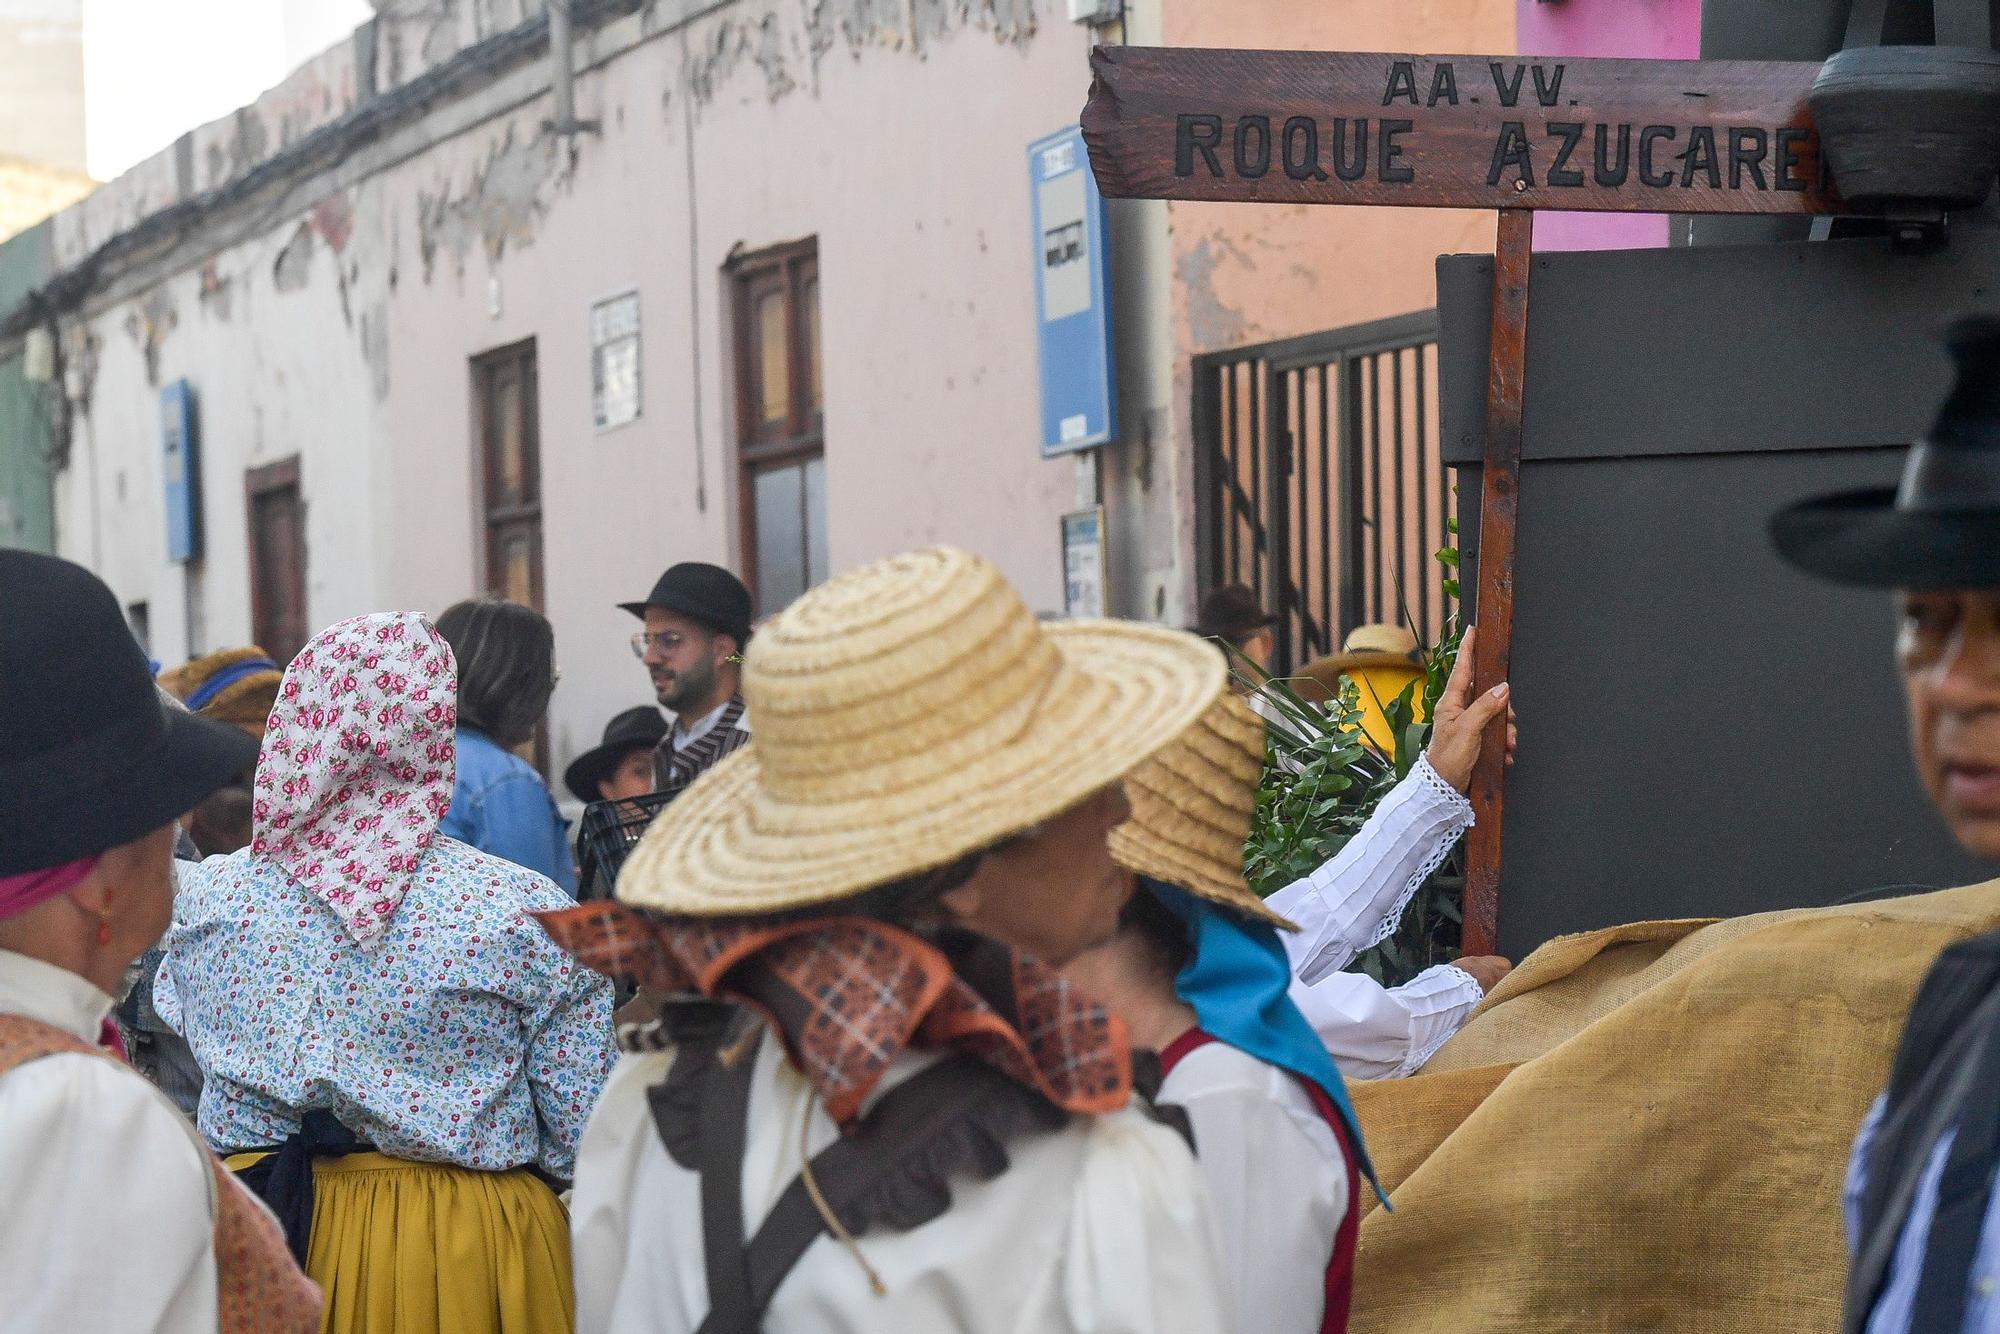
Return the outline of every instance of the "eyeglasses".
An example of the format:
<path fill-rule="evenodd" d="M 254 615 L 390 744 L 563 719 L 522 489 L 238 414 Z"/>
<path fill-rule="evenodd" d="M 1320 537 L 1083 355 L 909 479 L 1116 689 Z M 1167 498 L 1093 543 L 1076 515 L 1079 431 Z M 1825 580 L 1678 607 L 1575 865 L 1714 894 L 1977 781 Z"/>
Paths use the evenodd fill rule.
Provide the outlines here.
<path fill-rule="evenodd" d="M 661 654 L 670 654 L 682 644 L 688 642 L 688 637 L 673 631 L 653 633 L 641 631 L 631 635 L 630 644 L 634 656 L 643 660 L 646 656 L 649 646 L 657 649 Z"/>

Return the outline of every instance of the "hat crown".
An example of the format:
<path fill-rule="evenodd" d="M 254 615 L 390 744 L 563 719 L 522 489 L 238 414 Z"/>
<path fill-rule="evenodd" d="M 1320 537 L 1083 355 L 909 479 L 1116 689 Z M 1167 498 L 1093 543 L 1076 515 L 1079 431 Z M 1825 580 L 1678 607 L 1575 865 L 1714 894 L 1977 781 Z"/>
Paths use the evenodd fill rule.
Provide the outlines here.
<path fill-rule="evenodd" d="M 68 561 L 20 550 L 0 550 L 0 776 L 26 783 L 29 770 L 45 795 L 64 786 L 81 787 L 103 777 L 103 766 L 126 762 L 165 733 L 166 723 L 146 659 L 109 588 L 91 572 Z"/>
<path fill-rule="evenodd" d="M 835 578 L 806 593 L 761 630 L 746 654 L 743 687 L 767 791 L 785 801 L 810 804 L 839 802 L 906 791 L 1013 741 L 1069 669 L 1043 627 L 992 563 L 961 550 L 934 548 L 883 561 Z"/>
<path fill-rule="evenodd" d="M 1385 624 L 1357 626 L 1345 639 L 1342 650 L 1349 653 L 1383 653 L 1414 657 L 1419 647 L 1414 633 L 1405 627 Z"/>
<path fill-rule="evenodd" d="M 1897 508 L 1913 511 L 1939 513 L 2000 509 L 2000 318 L 1980 315 L 1955 322 L 1944 337 L 1955 367 L 1955 381 L 1926 437 L 1912 449 L 1897 496 Z"/>

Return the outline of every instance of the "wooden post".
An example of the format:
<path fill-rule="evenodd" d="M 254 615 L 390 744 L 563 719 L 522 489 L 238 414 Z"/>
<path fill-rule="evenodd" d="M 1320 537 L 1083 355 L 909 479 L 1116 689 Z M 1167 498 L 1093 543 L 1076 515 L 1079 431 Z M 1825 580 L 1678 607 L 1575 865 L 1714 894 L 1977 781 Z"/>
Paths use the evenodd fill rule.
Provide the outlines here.
<path fill-rule="evenodd" d="M 1480 693 L 1507 679 L 1510 661 L 1532 239 L 1532 211 L 1505 208 L 1499 212 L 1492 294 L 1490 355 L 1478 549 L 1474 687 Z M 1477 820 L 1469 834 L 1462 950 L 1470 956 L 1497 952 L 1499 879 L 1502 844 L 1507 719 L 1504 714 L 1491 725 L 1473 775 L 1470 792 Z"/>

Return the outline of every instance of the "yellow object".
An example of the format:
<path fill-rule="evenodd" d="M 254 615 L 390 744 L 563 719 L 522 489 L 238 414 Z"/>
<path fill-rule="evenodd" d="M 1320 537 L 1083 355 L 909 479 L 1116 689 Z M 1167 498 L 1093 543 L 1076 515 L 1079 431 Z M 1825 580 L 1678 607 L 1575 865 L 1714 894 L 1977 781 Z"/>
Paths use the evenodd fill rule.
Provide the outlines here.
<path fill-rule="evenodd" d="M 1265 755 L 1265 724 L 1241 697 L 1225 693 L 1184 736 L 1128 775 L 1125 786 L 1132 809 L 1132 818 L 1112 831 L 1108 844 L 1115 860 L 1127 869 L 1182 888 L 1238 912 L 1292 931 L 1298 927 L 1266 906 L 1244 881 L 1243 860 Z"/>
<path fill-rule="evenodd" d="M 1358 688 L 1361 713 L 1360 726 L 1370 742 L 1386 755 L 1395 755 L 1395 738 L 1385 710 L 1412 682 L 1421 682 L 1424 673 L 1420 665 L 1402 665 L 1352 668 L 1345 673 L 1354 680 Z M 1412 696 L 1415 721 L 1422 722 L 1428 719 L 1420 685 Z"/>
<path fill-rule="evenodd" d="M 1717 1334 L 1837 1328 L 1846 1271 L 1840 1193 L 1852 1141 L 1866 1108 L 1884 1084 L 1910 1000 L 1939 951 L 1961 938 L 2000 928 L 2000 881 L 1984 885 L 1863 905 L 1782 912 L 1720 921 L 1650 922 L 1558 939 L 1529 955 L 1416 1077 L 1353 1085 L 1355 1106 L 1393 1208 L 1363 1217 L 1351 1328 L 1359 1334 L 1462 1334 L 1462 1330 L 1694 1330 Z"/>
<path fill-rule="evenodd" d="M 1226 666 L 1217 648 L 1181 631 L 1112 620 L 1043 625 L 990 562 L 962 551 L 936 547 L 862 567 L 811 589 L 760 629 L 745 653 L 742 690 L 755 733 L 751 743 L 706 772 L 655 819 L 618 876 L 617 897 L 635 907 L 682 915 L 758 914 L 809 906 L 939 867 L 1061 813 L 1112 784 L 1191 727 L 1225 688 Z"/>
<path fill-rule="evenodd" d="M 574 1301 L 568 1222 L 565 1209 L 549 1187 L 526 1170 L 486 1172 L 364 1153 L 315 1161 L 313 1227 L 306 1270 L 326 1293 L 322 1334 L 567 1334 L 574 1329 Z M 225 1161 L 232 1170 L 251 1164 L 263 1155 L 243 1153 Z"/>

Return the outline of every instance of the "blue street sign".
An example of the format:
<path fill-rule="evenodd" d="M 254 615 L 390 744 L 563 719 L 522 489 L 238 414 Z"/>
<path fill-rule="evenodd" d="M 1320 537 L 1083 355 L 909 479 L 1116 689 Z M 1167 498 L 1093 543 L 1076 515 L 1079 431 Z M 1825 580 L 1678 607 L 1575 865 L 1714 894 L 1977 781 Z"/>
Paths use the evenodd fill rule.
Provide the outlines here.
<path fill-rule="evenodd" d="M 192 388 L 186 379 L 179 379 L 163 387 L 160 398 L 162 431 L 164 489 L 166 506 L 168 560 L 182 562 L 198 558 L 201 548 L 199 468 L 199 443 L 196 431 Z"/>
<path fill-rule="evenodd" d="M 1043 457 L 1050 457 L 1102 445 L 1115 438 L 1117 426 L 1104 203 L 1091 171 L 1080 130 L 1073 125 L 1028 147 L 1034 237 Z"/>

